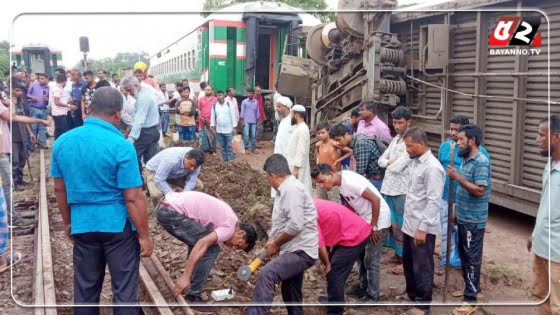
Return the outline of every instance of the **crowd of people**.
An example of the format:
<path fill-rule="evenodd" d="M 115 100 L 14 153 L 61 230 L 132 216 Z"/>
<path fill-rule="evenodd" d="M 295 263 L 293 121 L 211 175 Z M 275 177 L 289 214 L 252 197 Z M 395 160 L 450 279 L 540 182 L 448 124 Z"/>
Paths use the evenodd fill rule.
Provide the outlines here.
<path fill-rule="evenodd" d="M 58 69 L 52 82 L 44 73 L 31 76 L 21 73 L 7 82 L 12 98 L 3 93 L 0 108 L 1 145 L 0 173 L 6 206 L 0 212 L 0 252 L 4 251 L 8 221 L 13 226 L 31 225 L 11 210 L 10 189 L 24 187 L 23 172 L 28 152 L 35 147 L 47 148 L 48 112 L 54 122 L 54 143 L 52 148 L 50 174 L 54 179 L 56 200 L 68 234 L 74 241 L 74 304 L 98 304 L 107 263 L 111 274 L 114 303 L 138 304 L 138 268 L 141 256 L 150 256 L 153 250 L 148 223 L 148 199 L 154 203 L 156 219 L 165 230 L 188 246 L 189 254 L 182 274 L 175 283 L 174 294 L 186 293 L 186 300 L 196 307 L 204 307 L 202 292 L 222 245 L 250 252 L 258 241 L 256 231 L 250 224 L 242 223 L 227 202 L 204 193 L 204 185 L 199 178 L 208 154 L 220 152 L 224 161 L 236 160 L 232 140 L 242 125 L 243 143 L 247 154 L 258 154 L 257 140 L 262 139 L 263 123 L 274 116 L 274 153 L 266 159 L 263 169 L 274 200 L 271 228 L 265 246 L 269 262 L 260 270 L 248 314 L 268 314 L 278 284 L 289 314 L 302 314 L 302 288 L 304 272 L 319 261 L 327 283 L 327 295 L 318 300 L 327 306 L 328 314 L 344 314 L 345 295 L 355 296 L 360 303 L 370 305 L 381 301 L 381 264 L 393 264 L 392 273 L 403 276 L 407 291 L 398 298 L 418 304 L 402 314 L 414 315 L 429 314 L 433 291 L 434 275 L 441 275 L 446 262 L 446 242 L 451 242 L 450 265 L 462 268 L 464 283 L 463 305 L 454 309 L 453 314 L 473 314 L 481 294 L 480 275 L 491 188 L 491 165 L 489 153 L 482 145 L 483 131 L 463 115 L 453 115 L 449 125 L 449 138 L 440 145 L 437 156 L 430 149 L 427 133 L 414 125 L 413 113 L 405 106 L 396 107 L 390 114 L 394 133 L 379 115 L 379 102 L 364 99 L 346 122 L 333 125 L 320 121 L 314 128 L 316 142 L 312 144 L 307 108 L 278 93 L 270 96 L 275 113 L 268 116 L 260 87 L 247 88 L 247 97 L 238 103 L 235 89 L 216 90 L 208 83 L 200 82 L 201 94 L 196 98 L 187 79 L 175 84 L 175 90 L 169 95 L 166 85 L 149 76 L 146 65 L 139 61 L 132 76 L 121 78 L 114 74 L 108 82 L 106 70 L 84 71 Z M 540 122 L 537 143 L 543 155 L 551 158 L 543 177 L 543 194 L 534 231 L 527 248 L 534 253 L 535 295 L 544 299 L 548 291 L 548 264 L 554 276 L 560 271 L 559 234 L 549 224 L 560 218 L 560 211 L 547 195 L 559 196 L 560 178 L 560 117 L 554 115 Z M 559 283 L 552 282 L 550 299 L 541 306 L 542 314 L 560 313 Z M 200 142 L 194 146 L 161 148 L 161 140 L 175 127 L 180 140 Z M 346 289 L 346 282 L 355 263 L 359 265 L 358 284 Z M 442 236 L 441 260 L 433 264 L 437 234 Z M 392 248 L 395 255 L 385 260 L 381 259 L 383 246 Z M 115 308 L 115 314 L 136 313 L 136 307 Z M 0 260 L 0 268 L 11 263 L 14 255 L 4 255 Z M 448 213 L 452 216 L 451 235 L 447 235 Z M 76 308 L 75 314 L 91 312 L 92 308 Z M 309 160 L 313 149 L 315 161 Z"/>

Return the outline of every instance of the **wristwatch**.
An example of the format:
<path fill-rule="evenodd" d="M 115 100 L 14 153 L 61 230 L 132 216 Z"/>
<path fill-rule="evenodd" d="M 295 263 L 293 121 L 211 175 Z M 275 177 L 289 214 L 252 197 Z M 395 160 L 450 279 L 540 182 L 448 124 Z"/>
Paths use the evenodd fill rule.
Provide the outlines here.
<path fill-rule="evenodd" d="M 374 226 L 372 226 L 372 231 L 377 232 L 378 230 L 378 226 L 376 225 Z"/>

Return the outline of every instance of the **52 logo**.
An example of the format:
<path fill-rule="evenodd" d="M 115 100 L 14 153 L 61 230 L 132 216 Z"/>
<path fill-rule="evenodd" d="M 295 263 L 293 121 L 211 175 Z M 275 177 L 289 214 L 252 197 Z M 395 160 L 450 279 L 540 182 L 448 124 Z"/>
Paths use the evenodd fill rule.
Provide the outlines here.
<path fill-rule="evenodd" d="M 493 31 L 490 36 L 489 43 L 490 46 L 512 46 L 519 45 L 542 46 L 541 32 L 539 30 L 541 22 L 540 16 L 529 16 L 525 17 L 513 16 L 508 16 L 499 18 Z"/>

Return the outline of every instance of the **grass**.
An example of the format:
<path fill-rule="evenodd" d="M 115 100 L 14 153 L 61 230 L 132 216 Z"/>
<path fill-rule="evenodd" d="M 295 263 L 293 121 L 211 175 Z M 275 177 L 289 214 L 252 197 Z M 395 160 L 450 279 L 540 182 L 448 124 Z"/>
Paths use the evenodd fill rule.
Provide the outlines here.
<path fill-rule="evenodd" d="M 491 282 L 495 284 L 502 278 L 506 285 L 511 286 L 515 282 L 520 281 L 521 279 L 519 272 L 513 269 L 503 266 L 497 265 L 499 266 L 494 266 L 486 269 L 486 273 L 489 277 Z"/>

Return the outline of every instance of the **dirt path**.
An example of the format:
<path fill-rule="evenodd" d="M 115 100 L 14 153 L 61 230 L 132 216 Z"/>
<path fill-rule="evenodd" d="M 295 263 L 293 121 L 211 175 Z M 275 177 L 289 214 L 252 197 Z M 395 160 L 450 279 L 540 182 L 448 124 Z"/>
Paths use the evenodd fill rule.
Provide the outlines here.
<path fill-rule="evenodd" d="M 493 304 L 516 303 L 535 303 L 529 293 L 531 277 L 531 257 L 525 249 L 526 241 L 530 235 L 534 224 L 534 218 L 496 207 L 492 207 L 485 237 L 481 284 L 484 297 L 480 302 Z M 399 276 L 388 273 L 392 266 L 382 265 L 380 289 L 385 295 L 381 302 L 388 304 L 400 304 L 394 297 L 405 291 L 404 276 Z M 312 268 L 306 275 L 306 280 L 304 284 L 304 296 L 307 303 L 316 303 L 316 297 L 326 294 L 326 282 L 319 277 L 315 275 Z M 483 308 L 487 314 L 536 314 L 536 306 L 488 306 Z M 240 155 L 238 160 L 247 161 L 252 168 L 260 171 L 267 157 L 273 153 L 273 145 L 269 142 L 263 142 L 264 146 L 259 155 Z M 451 293 L 463 289 L 462 272 L 456 269 L 451 272 L 448 299 L 450 303 L 460 303 L 462 298 L 451 298 Z M 346 314 L 396 314 L 408 308 L 400 307 L 380 307 L 365 309 L 350 309 Z M 441 303 L 444 277 L 435 276 L 434 303 Z M 440 306 L 434 306 L 431 313 L 435 315 L 451 314 L 452 307 Z M 392 256 L 392 250 L 384 249 L 383 258 Z M 357 280 L 354 273 L 349 280 L 349 284 Z M 318 310 L 314 308 L 307 310 L 313 313 Z M 439 241 L 435 253 L 439 253 Z"/>
<path fill-rule="evenodd" d="M 482 280 L 483 302 L 501 303 L 532 302 L 528 292 L 531 273 L 531 259 L 525 249 L 526 238 L 530 235 L 534 219 L 502 209 L 492 208 L 485 237 Z M 262 141 L 258 155 L 239 155 L 234 163 L 222 163 L 219 156 L 209 157 L 201 175 L 207 193 L 222 198 L 231 205 L 243 221 L 254 224 L 262 235 L 269 225 L 271 204 L 269 189 L 262 172 L 264 161 L 273 151 L 273 145 L 268 141 Z M 231 276 L 240 265 L 248 263 L 254 255 L 236 252 L 224 247 L 211 274 L 204 296 L 207 297 L 212 289 L 233 287 L 237 294 L 236 302 L 249 302 L 254 288 L 255 276 L 248 282 L 242 282 Z M 72 302 L 72 275 L 71 244 L 62 234 L 59 215 L 54 211 L 56 204 L 51 204 L 52 235 L 54 240 L 55 276 L 57 287 L 57 301 L 63 304 Z M 187 254 L 186 246 L 160 228 L 151 208 L 150 223 L 151 233 L 154 240 L 156 254 L 173 279 L 180 276 Z M 34 263 L 33 250 L 34 235 L 32 234 L 14 238 L 14 247 L 26 254 L 23 261 L 14 270 L 13 296 L 21 302 L 31 302 L 31 282 Z M 404 291 L 404 277 L 387 273 L 392 266 L 383 265 L 381 275 L 382 304 L 399 303 L 394 297 Z M 326 282 L 313 266 L 305 275 L 304 288 L 304 302 L 317 304 L 317 297 L 326 293 Z M 10 272 L 0 274 L 0 314 L 28 314 L 32 310 L 19 307 L 13 302 L 10 292 Z M 486 314 L 536 314 L 534 306 L 492 306 L 483 308 Z M 404 306 L 380 306 L 362 309 L 348 309 L 347 314 L 397 314 L 407 308 Z M 31 156 L 35 184 L 25 192 L 14 194 L 14 201 L 36 196 L 38 191 L 38 154 Z M 453 270 L 448 295 L 464 287 L 460 270 Z M 443 277 L 435 276 L 434 303 L 441 302 Z M 244 307 L 216 308 L 216 314 L 244 314 Z M 431 313 L 437 315 L 450 314 L 452 308 L 448 306 L 434 306 Z M 111 293 L 107 276 L 102 298 L 105 303 L 111 300 Z M 324 307 L 306 307 L 306 314 L 324 314 Z M 273 307 L 272 314 L 287 314 L 284 307 Z M 357 279 L 354 272 L 349 280 L 349 285 Z M 384 250 L 384 257 L 392 255 L 391 250 Z M 460 302 L 460 298 L 449 298 L 453 302 Z M 274 302 L 282 303 L 278 294 Z M 69 309 L 60 309 L 61 313 L 69 313 Z M 52 195 L 52 185 L 48 192 Z"/>

